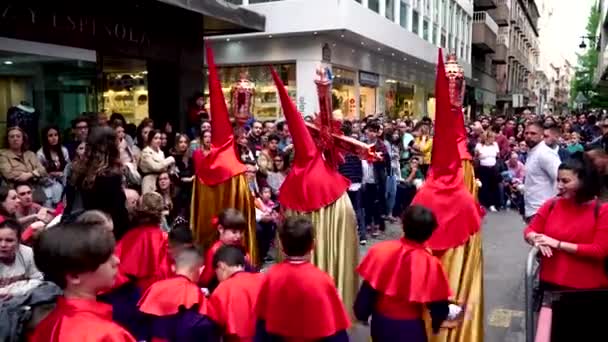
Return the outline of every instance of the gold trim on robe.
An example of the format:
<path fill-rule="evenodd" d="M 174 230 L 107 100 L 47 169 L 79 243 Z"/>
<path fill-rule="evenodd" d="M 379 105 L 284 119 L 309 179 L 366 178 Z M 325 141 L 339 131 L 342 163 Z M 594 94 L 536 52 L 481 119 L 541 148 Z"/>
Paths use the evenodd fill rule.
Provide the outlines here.
<path fill-rule="evenodd" d="M 478 192 L 478 188 L 476 179 L 474 166 L 472 161 L 464 159 L 462 162 L 462 166 L 464 177 L 464 184 L 468 191 L 472 194 L 474 199 L 477 200 Z"/>
<path fill-rule="evenodd" d="M 244 242 L 252 262 L 257 265 L 256 225 L 254 199 L 249 188 L 245 174 L 241 174 L 230 178 L 230 179 L 216 186 L 208 186 L 203 184 L 197 179 L 194 180 L 191 208 L 191 222 L 194 240 L 205 249 L 209 248 L 218 238 L 217 228 L 211 225 L 212 218 L 216 216 L 223 210 L 229 208 L 233 208 L 242 212 L 248 223 L 248 227 L 245 233 Z"/>
<path fill-rule="evenodd" d="M 452 329 L 441 329 L 439 334 L 433 335 L 430 325 L 430 319 L 425 319 L 427 326 L 427 334 L 429 342 L 482 342 L 484 337 L 483 326 L 483 271 L 482 238 L 481 231 L 474 235 L 463 245 L 448 250 L 437 256 L 440 258 L 449 280 L 450 286 L 453 292 L 453 300 L 466 305 L 469 312 L 470 317 L 466 317 L 459 327 Z"/>
<path fill-rule="evenodd" d="M 341 197 L 333 203 L 316 211 L 306 213 L 302 213 L 291 210 L 286 210 L 285 215 L 290 216 L 301 214 L 309 217 L 315 228 L 315 246 L 312 256 L 312 263 L 332 277 L 347 311 L 351 313 L 359 284 L 359 278 L 355 270 L 359 260 L 359 251 L 356 214 L 346 191 Z"/>

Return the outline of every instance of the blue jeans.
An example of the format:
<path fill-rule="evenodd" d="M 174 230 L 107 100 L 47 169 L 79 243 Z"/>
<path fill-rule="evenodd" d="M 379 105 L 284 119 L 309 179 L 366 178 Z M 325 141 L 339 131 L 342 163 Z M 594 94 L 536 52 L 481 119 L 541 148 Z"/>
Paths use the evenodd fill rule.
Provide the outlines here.
<path fill-rule="evenodd" d="M 392 215 L 393 209 L 395 205 L 396 198 L 397 186 L 396 178 L 393 174 L 393 176 L 388 176 L 386 179 L 386 192 L 385 196 L 386 202 L 386 215 Z"/>
<path fill-rule="evenodd" d="M 366 240 L 366 229 L 364 215 L 364 210 L 362 200 L 362 188 L 358 189 L 360 190 L 354 191 L 347 191 L 357 218 L 357 222 L 358 230 L 359 240 Z"/>

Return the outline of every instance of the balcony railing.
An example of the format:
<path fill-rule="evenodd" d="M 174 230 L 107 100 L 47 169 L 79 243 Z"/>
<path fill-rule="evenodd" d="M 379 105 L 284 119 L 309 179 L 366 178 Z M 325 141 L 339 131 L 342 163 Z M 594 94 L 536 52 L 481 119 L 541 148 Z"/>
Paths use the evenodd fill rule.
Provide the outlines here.
<path fill-rule="evenodd" d="M 488 13 L 484 11 L 477 11 L 479 12 L 474 12 L 473 17 L 473 22 L 476 23 L 484 23 L 494 34 L 498 34 L 498 26 L 496 23 Z"/>
<path fill-rule="evenodd" d="M 497 41 L 498 44 L 502 44 L 506 46 L 507 48 L 511 45 L 510 44 L 509 27 L 500 27 L 499 30 L 498 34 Z"/>

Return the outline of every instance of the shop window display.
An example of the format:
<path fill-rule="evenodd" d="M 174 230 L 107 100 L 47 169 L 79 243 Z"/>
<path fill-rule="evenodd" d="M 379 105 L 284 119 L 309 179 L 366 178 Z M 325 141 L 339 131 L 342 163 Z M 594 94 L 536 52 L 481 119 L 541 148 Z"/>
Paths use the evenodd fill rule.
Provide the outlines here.
<path fill-rule="evenodd" d="M 334 76 L 332 91 L 332 98 L 333 110 L 335 111 L 339 110 L 341 115 L 346 119 L 357 119 L 356 104 L 357 103 L 356 96 L 356 90 L 355 83 L 356 73 L 352 71 L 335 67 L 332 68 Z"/>
<path fill-rule="evenodd" d="M 241 121 L 246 121 L 247 118 L 253 117 L 259 120 L 275 120 L 282 117 L 282 111 L 280 103 L 278 99 L 276 88 L 267 65 L 256 65 L 254 66 L 246 66 L 222 67 L 218 69 L 221 84 L 225 99 L 228 105 L 229 111 L 234 117 Z M 282 64 L 273 66 L 279 73 L 285 84 L 289 94 L 292 99 L 296 99 L 296 68 L 295 64 Z M 208 86 L 206 86 L 204 94 L 208 103 L 209 93 Z"/>
<path fill-rule="evenodd" d="M 18 125 L 28 132 L 33 147 L 37 146 L 37 138 L 39 129 L 51 123 L 56 124 L 62 128 L 68 128 L 72 119 L 83 112 L 91 112 L 97 110 L 96 73 L 95 63 L 71 59 L 4 51 L 0 51 L 0 117 L 0 135 L 3 140 L 7 125 Z"/>
<path fill-rule="evenodd" d="M 104 104 L 104 108 L 108 114 L 115 113 L 119 113 L 123 115 L 128 122 L 139 124 L 144 118 L 148 117 L 148 100 L 147 77 L 145 72 L 131 74 L 123 74 L 109 73 L 105 75 L 106 87 L 107 90 L 103 93 Z"/>
<path fill-rule="evenodd" d="M 386 80 L 382 90 L 384 94 L 385 107 L 385 111 L 391 118 L 410 117 L 413 115 L 413 110 L 415 86 L 410 84 L 391 79 Z"/>

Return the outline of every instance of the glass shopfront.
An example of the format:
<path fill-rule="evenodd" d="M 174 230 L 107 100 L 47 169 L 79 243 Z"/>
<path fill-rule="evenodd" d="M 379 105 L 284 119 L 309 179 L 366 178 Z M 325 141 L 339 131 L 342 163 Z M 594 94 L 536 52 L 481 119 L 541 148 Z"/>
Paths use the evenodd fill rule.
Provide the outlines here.
<path fill-rule="evenodd" d="M 372 73 L 361 71 L 359 73 L 360 95 L 360 116 L 365 117 L 369 115 L 373 115 L 377 114 L 376 107 L 376 90 L 379 85 L 379 75 Z"/>
<path fill-rule="evenodd" d="M 337 67 L 332 67 L 334 78 L 332 86 L 332 100 L 333 110 L 335 111 L 339 110 L 343 118 L 346 119 L 352 120 L 357 118 L 356 105 L 357 101 L 356 96 L 355 80 L 356 76 L 355 72 Z"/>
<path fill-rule="evenodd" d="M 103 57 L 104 84 L 103 101 L 103 110 L 108 116 L 114 113 L 121 113 L 129 123 L 133 123 L 137 125 L 144 119 L 149 116 L 148 96 L 148 83 L 146 61 L 135 59 L 123 59 L 108 57 Z"/>
<path fill-rule="evenodd" d="M 6 51 L 0 51 L 0 131 L 4 137 L 8 123 L 16 113 L 29 113 L 35 120 L 39 129 L 50 124 L 55 124 L 64 129 L 70 127 L 70 121 L 83 112 L 94 112 L 98 109 L 97 96 L 97 74 L 95 62 Z M 31 137 L 35 142 L 37 137 Z M 30 132 L 31 135 L 39 132 Z"/>
<path fill-rule="evenodd" d="M 415 87 L 414 85 L 392 79 L 386 79 L 386 80 L 382 87 L 382 91 L 384 95 L 384 103 L 385 113 L 392 118 L 409 117 L 413 116 Z"/>
<path fill-rule="evenodd" d="M 259 120 L 276 120 L 282 116 L 282 110 L 274 82 L 267 65 L 258 65 L 254 66 L 245 66 L 223 67 L 218 68 L 218 72 L 223 89 L 224 96 L 231 114 L 235 113 L 237 102 L 243 99 L 235 96 L 235 92 L 241 89 L 246 94 L 251 96 L 248 109 L 253 116 Z M 280 64 L 273 66 L 278 73 L 287 88 L 290 97 L 295 100 L 296 96 L 296 64 Z M 205 96 L 208 104 L 209 89 L 208 91 L 208 85 L 205 89 Z"/>

